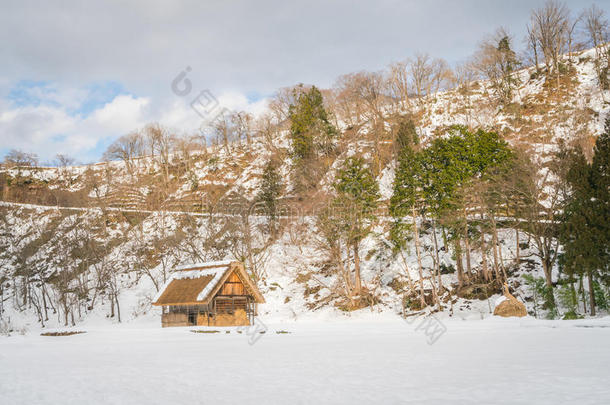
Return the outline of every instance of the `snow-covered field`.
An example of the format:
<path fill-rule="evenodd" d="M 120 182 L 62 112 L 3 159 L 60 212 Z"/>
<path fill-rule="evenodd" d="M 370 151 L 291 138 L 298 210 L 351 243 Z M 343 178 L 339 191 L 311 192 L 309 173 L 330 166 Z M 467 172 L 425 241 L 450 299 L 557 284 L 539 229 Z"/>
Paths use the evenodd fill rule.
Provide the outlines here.
<path fill-rule="evenodd" d="M 488 318 L 483 320 L 446 318 L 441 321 L 446 330 L 432 345 L 419 319 L 410 324 L 398 318 L 371 318 L 331 322 L 309 321 L 266 325 L 268 329 L 252 346 L 246 333 L 238 334 L 234 328 L 220 328 L 219 334 L 191 333 L 192 328 L 160 328 L 159 323 L 150 321 L 82 328 L 88 333 L 64 337 L 46 337 L 33 333 L 0 338 L 0 404 L 195 404 L 240 403 L 244 404 L 329 403 L 394 403 L 557 404 L 562 403 L 607 404 L 610 399 L 610 318 L 574 321 L 552 321 Z M 284 329 L 291 334 L 276 334 Z"/>

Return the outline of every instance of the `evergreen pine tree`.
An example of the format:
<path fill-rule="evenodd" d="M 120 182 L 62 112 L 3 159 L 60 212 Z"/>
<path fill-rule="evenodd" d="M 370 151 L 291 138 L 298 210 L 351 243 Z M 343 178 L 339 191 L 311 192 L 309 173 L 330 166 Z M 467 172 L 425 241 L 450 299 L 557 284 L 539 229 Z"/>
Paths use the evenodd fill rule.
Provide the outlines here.
<path fill-rule="evenodd" d="M 313 166 L 318 156 L 331 153 L 333 149 L 333 141 L 337 132 L 330 122 L 327 111 L 324 106 L 322 93 L 313 85 L 308 91 L 293 92 L 297 103 L 289 107 L 291 153 L 295 166 L 293 181 L 297 192 L 302 192 L 312 187 L 317 182 L 319 175 Z"/>
<path fill-rule="evenodd" d="M 318 152 L 328 153 L 331 148 L 331 141 L 336 134 L 336 130 L 330 122 L 327 111 L 324 106 L 322 94 L 314 85 L 307 91 L 299 94 L 295 91 L 296 104 L 290 106 L 289 112 L 289 116 L 291 123 L 290 131 L 291 147 L 291 153 L 294 159 L 301 160 L 311 158 Z"/>
<path fill-rule="evenodd" d="M 343 166 L 338 172 L 335 187 L 337 194 L 334 202 L 335 212 L 340 223 L 340 228 L 353 252 L 354 256 L 355 276 L 354 290 L 356 294 L 360 293 L 362 286 L 360 271 L 360 262 L 359 247 L 361 240 L 368 235 L 375 217 L 374 212 L 378 206 L 379 188 L 371 169 L 365 165 L 364 159 L 351 157 L 344 162 Z"/>
<path fill-rule="evenodd" d="M 280 195 L 282 187 L 281 177 L 277 170 L 275 163 L 270 159 L 265 166 L 263 173 L 258 199 L 263 204 L 265 212 L 269 219 L 272 230 L 275 230 L 275 226 L 277 219 L 277 200 Z"/>
<path fill-rule="evenodd" d="M 601 261 L 606 264 L 602 268 L 605 278 L 610 277 L 609 271 L 610 261 L 610 119 L 607 119 L 604 133 L 600 135 L 596 141 L 591 169 L 592 182 L 594 190 L 593 200 L 596 216 L 595 221 L 598 225 L 599 237 L 599 242 L 601 246 Z"/>
<path fill-rule="evenodd" d="M 399 158 L 402 150 L 408 147 L 416 147 L 419 143 L 419 138 L 414 122 L 410 119 L 406 120 L 406 119 L 400 122 L 396 135 L 395 143 L 395 147 L 396 157 Z"/>
<path fill-rule="evenodd" d="M 606 121 L 606 131 L 598 137 L 594 150 L 593 162 L 589 164 L 580 149 L 573 151 L 570 158 L 570 166 L 566 176 L 569 187 L 569 191 L 564 204 L 560 236 L 564 248 L 561 258 L 561 264 L 569 275 L 577 274 L 587 276 L 589 287 L 589 295 L 591 314 L 595 315 L 596 301 L 596 294 L 600 299 L 599 289 L 596 285 L 598 279 L 608 285 L 610 249 L 610 121 Z"/>

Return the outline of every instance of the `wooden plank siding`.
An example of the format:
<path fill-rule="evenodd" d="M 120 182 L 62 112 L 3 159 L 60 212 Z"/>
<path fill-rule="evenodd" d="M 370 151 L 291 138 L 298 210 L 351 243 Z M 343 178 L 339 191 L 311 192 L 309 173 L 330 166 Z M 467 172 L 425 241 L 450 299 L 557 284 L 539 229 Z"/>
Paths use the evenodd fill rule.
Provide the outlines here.
<path fill-rule="evenodd" d="M 234 271 L 229 277 L 220 290 L 218 295 L 228 295 L 232 296 L 237 295 L 245 295 L 245 288 L 238 275 Z"/>

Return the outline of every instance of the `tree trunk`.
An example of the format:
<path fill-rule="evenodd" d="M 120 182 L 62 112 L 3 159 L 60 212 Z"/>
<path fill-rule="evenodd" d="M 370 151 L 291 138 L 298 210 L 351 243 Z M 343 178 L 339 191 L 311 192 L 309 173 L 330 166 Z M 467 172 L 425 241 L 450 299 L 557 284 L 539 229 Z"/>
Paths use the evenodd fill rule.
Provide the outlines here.
<path fill-rule="evenodd" d="M 415 208 L 413 208 L 412 211 L 414 226 L 414 233 L 415 241 L 416 253 L 418 264 L 419 279 L 420 291 L 420 302 L 422 310 L 426 306 L 425 301 L 424 295 L 423 274 L 423 270 L 421 260 L 421 253 L 420 248 L 419 233 L 417 221 L 417 212 Z"/>
<path fill-rule="evenodd" d="M 117 311 L 118 322 L 120 323 L 121 321 L 120 306 L 118 298 L 118 296 L 115 292 L 114 297 L 116 303 Z"/>
<path fill-rule="evenodd" d="M 464 237 L 465 245 L 466 263 L 467 277 L 469 278 L 471 274 L 472 269 L 471 267 L 471 263 L 470 246 L 468 234 L 468 222 L 465 207 L 463 211 L 464 215 Z"/>
<path fill-rule="evenodd" d="M 578 290 L 581 296 L 582 301 L 583 305 L 583 314 L 586 314 L 587 312 L 586 299 L 583 282 L 583 277 L 584 276 L 580 275 L 579 280 L 579 290 Z"/>
<path fill-rule="evenodd" d="M 552 275 L 550 266 L 551 266 L 547 257 L 543 257 L 541 261 L 543 267 L 543 271 L 544 273 L 547 286 L 552 289 L 553 288 L 552 279 Z"/>
<path fill-rule="evenodd" d="M 460 288 L 463 286 L 464 282 L 464 272 L 462 260 L 462 253 L 460 240 L 458 237 L 455 241 L 456 264 L 457 269 L 458 287 Z"/>
<path fill-rule="evenodd" d="M 44 320 L 47 321 L 48 321 L 48 312 L 46 298 L 45 287 L 44 282 L 41 287 L 42 287 L 42 293 L 41 291 L 43 305 L 44 311 Z M 1 308 L 0 310 L 1 312 Z"/>
<path fill-rule="evenodd" d="M 466 261 L 466 265 L 467 277 L 470 277 L 472 272 L 470 248 L 469 240 L 467 236 L 466 236 L 464 242 L 465 240 L 465 247 Z"/>
<path fill-rule="evenodd" d="M 414 288 L 413 282 L 410 274 L 410 270 L 406 259 L 401 249 L 400 254 L 401 258 L 403 262 L 405 269 L 405 273 L 406 273 L 409 286 L 409 290 L 412 291 Z"/>
<path fill-rule="evenodd" d="M 443 287 L 441 278 L 440 265 L 439 249 L 437 240 L 436 229 L 436 220 L 433 220 L 433 238 L 435 250 L 435 260 L 436 274 L 438 278 L 438 294 L 440 295 L 442 292 Z"/>
<path fill-rule="evenodd" d="M 551 270 L 551 263 L 549 263 L 549 259 L 545 258 L 541 261 L 543 266 L 543 270 L 545 275 L 546 284 L 548 288 L 549 288 L 551 292 L 551 296 L 550 298 L 552 303 L 555 304 L 555 301 L 553 291 L 552 275 Z"/>
<path fill-rule="evenodd" d="M 358 241 L 353 246 L 354 255 L 355 273 L 355 282 L 356 294 L 360 294 L 361 292 L 362 287 L 360 271 L 359 245 Z"/>
<path fill-rule="evenodd" d="M 500 272 L 501 268 L 499 248 L 498 246 L 499 244 L 496 223 L 495 218 L 492 213 L 490 218 L 492 225 L 492 236 L 493 250 L 494 268 L 497 279 L 505 280 L 505 278 L 502 278 Z"/>
<path fill-rule="evenodd" d="M 353 304 L 353 293 L 351 284 L 350 275 L 346 269 L 343 263 L 340 242 L 333 248 L 334 252 L 334 256 L 339 267 L 340 273 L 344 281 L 345 289 L 345 294 Z"/>
<path fill-rule="evenodd" d="M 589 302 L 591 316 L 595 316 L 596 314 L 596 306 L 593 281 L 593 276 L 592 271 L 589 270 L 587 273 L 588 274 L 589 294 L 589 298 L 590 304 Z"/>
<path fill-rule="evenodd" d="M 520 260 L 520 249 L 519 232 L 518 228 L 515 229 L 516 245 L 516 254 L 515 261 L 517 266 L 517 270 L 519 268 Z"/>
<path fill-rule="evenodd" d="M 434 274 L 431 274 L 430 280 L 431 282 L 432 290 L 434 301 L 435 301 L 437 306 L 437 310 L 440 311 L 442 310 L 440 300 L 439 295 L 437 292 L 437 288 L 436 284 L 434 280 Z"/>
<path fill-rule="evenodd" d="M 68 326 L 68 317 L 69 313 L 68 307 L 65 301 L 65 296 L 64 298 L 63 306 L 64 308 L 64 326 Z"/>
<path fill-rule="evenodd" d="M 482 265 L 482 275 L 484 280 L 488 282 L 490 278 L 489 276 L 489 272 L 487 258 L 487 248 L 485 240 L 485 233 L 481 231 L 481 243 Z"/>

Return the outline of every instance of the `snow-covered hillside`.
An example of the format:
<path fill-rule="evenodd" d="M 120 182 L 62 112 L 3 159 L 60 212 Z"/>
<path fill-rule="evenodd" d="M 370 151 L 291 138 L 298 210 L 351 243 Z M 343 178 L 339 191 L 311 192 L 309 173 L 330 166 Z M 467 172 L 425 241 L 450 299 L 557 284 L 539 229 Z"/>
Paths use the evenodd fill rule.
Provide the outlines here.
<path fill-rule="evenodd" d="M 337 169 L 348 156 L 369 154 L 374 145 L 368 134 L 372 124 L 365 118 L 354 129 L 338 119 L 339 127 L 349 134 L 339 140 L 338 153 L 310 201 L 295 201 L 291 188 L 286 187 L 282 200 L 285 208 L 281 235 L 271 238 L 262 231 L 262 220 L 255 208 L 244 223 L 244 202 L 252 202 L 257 194 L 265 164 L 272 155 L 282 157 L 279 171 L 288 186 L 292 163 L 286 152 L 289 146 L 287 131 L 281 127 L 276 138 L 254 137 L 251 142 L 213 147 L 193 153 L 186 162 L 178 153 L 172 156 L 172 167 L 182 167 L 165 177 L 158 161 L 151 157 L 136 158 L 134 174 L 120 161 L 85 166 L 60 168 L 9 168 L 0 173 L 6 184 L 0 209 L 0 283 L 2 287 L 2 318 L 6 329 L 39 328 L 41 315 L 46 326 L 85 322 L 90 318 L 108 318 L 108 322 L 128 321 L 143 317 L 158 318 L 158 311 L 150 306 L 151 300 L 174 266 L 196 260 L 248 259 L 247 266 L 257 273 L 259 285 L 268 302 L 259 308 L 262 319 L 274 321 L 353 316 L 340 308 L 331 293 L 337 276 L 324 270 L 324 258 L 320 251 L 320 239 L 312 214 L 317 195 L 329 190 Z M 563 79 L 558 89 L 531 68 L 519 72 L 520 82 L 510 105 L 496 105 L 487 82 L 473 83 L 469 90 L 457 89 L 436 94 L 410 106 L 409 115 L 414 119 L 423 143 L 444 134 L 451 125 L 459 124 L 498 131 L 512 146 L 525 146 L 543 161 L 556 149 L 559 141 L 589 145 L 601 131 L 610 107 L 610 91 L 601 90 L 594 63 L 593 49 L 572 56 L 574 70 Z M 382 312 L 399 315 L 404 313 L 405 268 L 410 269 L 410 278 L 417 279 L 415 255 L 399 258 L 388 251 L 388 218 L 380 213 L 374 232 L 362 242 L 362 272 L 365 285 L 379 300 L 361 311 Z M 525 301 L 530 311 L 534 311 L 531 294 L 519 276 L 526 273 L 540 276 L 542 270 L 529 238 L 521 234 L 521 261 L 516 268 L 512 262 L 517 244 L 514 231 L 499 229 L 499 247 L 505 266 L 511 267 L 511 287 L 514 294 Z M 447 315 L 486 317 L 492 313 L 498 293 L 482 300 L 448 295 L 442 306 Z M 395 161 L 387 160 L 376 177 L 385 203 L 391 195 Z M 432 268 L 433 233 L 429 229 L 422 234 L 424 251 L 423 267 Z M 455 268 L 455 258 L 441 242 L 441 267 Z M 23 279 L 46 280 L 50 287 L 23 291 Z M 384 111 L 389 118 L 408 113 L 388 105 Z M 451 271 L 442 275 L 442 283 L 449 287 L 457 280 Z M 65 281 L 61 274 L 79 274 L 78 280 Z M 165 188 L 168 196 L 159 201 L 160 189 Z M 472 254 L 475 268 L 483 258 Z"/>

